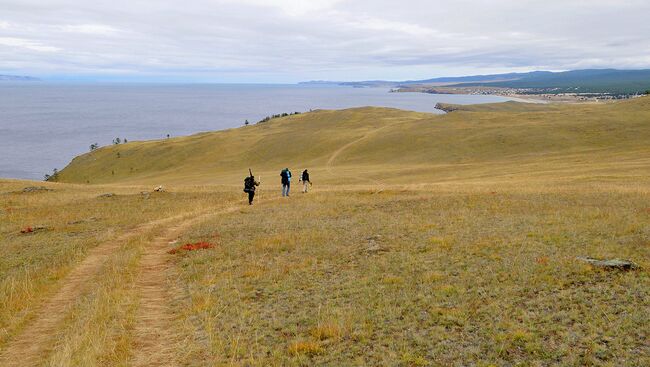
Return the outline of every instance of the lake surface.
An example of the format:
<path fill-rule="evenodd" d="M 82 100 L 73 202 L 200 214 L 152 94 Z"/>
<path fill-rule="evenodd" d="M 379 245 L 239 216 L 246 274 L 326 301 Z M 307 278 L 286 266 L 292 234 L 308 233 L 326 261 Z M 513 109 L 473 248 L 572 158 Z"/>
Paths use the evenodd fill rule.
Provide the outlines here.
<path fill-rule="evenodd" d="M 389 93 L 387 89 L 300 85 L 221 85 L 215 84 L 195 85 L 121 84 L 55 84 L 39 82 L 0 82 L 0 177 L 7 178 L 40 179 L 55 168 L 62 169 L 72 158 L 89 150 L 90 144 L 109 145 L 116 136 L 131 141 L 163 138 L 167 135 L 177 136 L 241 126 L 247 119 L 253 124 L 268 115 L 293 111 L 305 112 L 311 109 L 336 109 L 366 106 L 391 107 L 415 111 L 441 113 L 433 108 L 437 102 L 464 104 L 487 103 L 506 101 L 502 96 L 436 95 L 417 93 Z"/>

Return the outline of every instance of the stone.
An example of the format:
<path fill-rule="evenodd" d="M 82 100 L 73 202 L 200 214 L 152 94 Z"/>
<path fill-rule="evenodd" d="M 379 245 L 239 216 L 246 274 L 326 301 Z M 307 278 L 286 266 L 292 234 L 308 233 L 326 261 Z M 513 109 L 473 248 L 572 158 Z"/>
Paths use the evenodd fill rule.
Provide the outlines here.
<path fill-rule="evenodd" d="M 389 250 L 380 244 L 382 237 L 381 235 L 374 235 L 367 238 L 366 239 L 368 242 L 363 251 L 369 254 L 376 254 L 389 251 Z"/>
<path fill-rule="evenodd" d="M 602 260 L 586 257 L 578 257 L 575 259 L 586 262 L 593 266 L 602 268 L 606 269 L 617 270 L 623 270 L 625 271 L 638 269 L 640 267 L 632 261 L 618 259 Z"/>
<path fill-rule="evenodd" d="M 22 192 L 25 193 L 37 192 L 50 191 L 54 191 L 51 189 L 47 188 L 43 186 L 29 186 L 31 187 L 26 187 L 22 189 Z"/>

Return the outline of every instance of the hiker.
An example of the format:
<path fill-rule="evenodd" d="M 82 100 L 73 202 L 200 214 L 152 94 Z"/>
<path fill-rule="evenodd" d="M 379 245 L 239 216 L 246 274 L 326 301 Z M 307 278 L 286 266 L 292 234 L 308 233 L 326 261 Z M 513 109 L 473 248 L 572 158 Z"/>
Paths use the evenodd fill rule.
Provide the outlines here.
<path fill-rule="evenodd" d="M 307 193 L 308 191 L 309 186 L 312 185 L 309 174 L 307 169 L 305 169 L 302 173 L 301 180 L 303 184 L 303 193 Z"/>
<path fill-rule="evenodd" d="M 292 175 L 289 169 L 285 168 L 280 172 L 282 187 L 282 196 L 285 197 L 289 197 L 290 188 L 290 184 Z"/>
<path fill-rule="evenodd" d="M 244 179 L 244 189 L 243 191 L 248 194 L 248 197 L 249 205 L 253 205 L 253 200 L 255 195 L 256 187 L 260 185 L 260 182 L 255 180 L 255 178 L 250 170 L 249 171 L 250 175 Z"/>

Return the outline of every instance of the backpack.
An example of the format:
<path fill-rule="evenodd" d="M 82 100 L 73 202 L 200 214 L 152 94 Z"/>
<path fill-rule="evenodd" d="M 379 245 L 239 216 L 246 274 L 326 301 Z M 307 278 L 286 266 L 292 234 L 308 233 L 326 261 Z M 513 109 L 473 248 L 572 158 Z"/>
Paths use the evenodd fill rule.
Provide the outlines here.
<path fill-rule="evenodd" d="M 254 180 L 253 178 L 249 176 L 250 177 L 246 177 L 244 181 L 244 189 L 243 191 L 247 193 L 251 192 L 255 190 L 254 186 L 255 186 Z"/>

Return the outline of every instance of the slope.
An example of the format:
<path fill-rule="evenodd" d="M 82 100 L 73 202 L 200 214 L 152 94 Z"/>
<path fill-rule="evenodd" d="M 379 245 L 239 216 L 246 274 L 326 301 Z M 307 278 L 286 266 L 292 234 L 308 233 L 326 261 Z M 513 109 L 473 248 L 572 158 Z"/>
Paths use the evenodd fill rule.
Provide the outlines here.
<path fill-rule="evenodd" d="M 443 116 L 380 108 L 361 108 L 338 111 L 321 111 L 278 119 L 258 125 L 161 141 L 136 142 L 103 148 L 76 158 L 59 174 L 62 182 L 90 183 L 153 184 L 239 184 L 249 167 L 264 175 L 273 174 L 286 166 L 295 169 L 309 167 L 321 181 L 335 184 L 337 175 L 354 175 L 396 183 L 410 183 L 416 175 L 419 181 L 430 182 L 454 179 L 473 179 L 482 177 L 486 169 L 508 172 L 518 175 L 547 172 L 541 176 L 556 178 L 563 176 L 563 163 L 566 159 L 581 160 L 580 167 L 572 169 L 571 175 L 583 170 L 594 172 L 605 166 L 614 169 L 623 160 L 645 172 L 650 154 L 647 142 L 650 138 L 650 98 L 640 98 L 632 101 L 598 105 L 546 106 L 511 103 L 464 107 L 460 110 Z"/>

